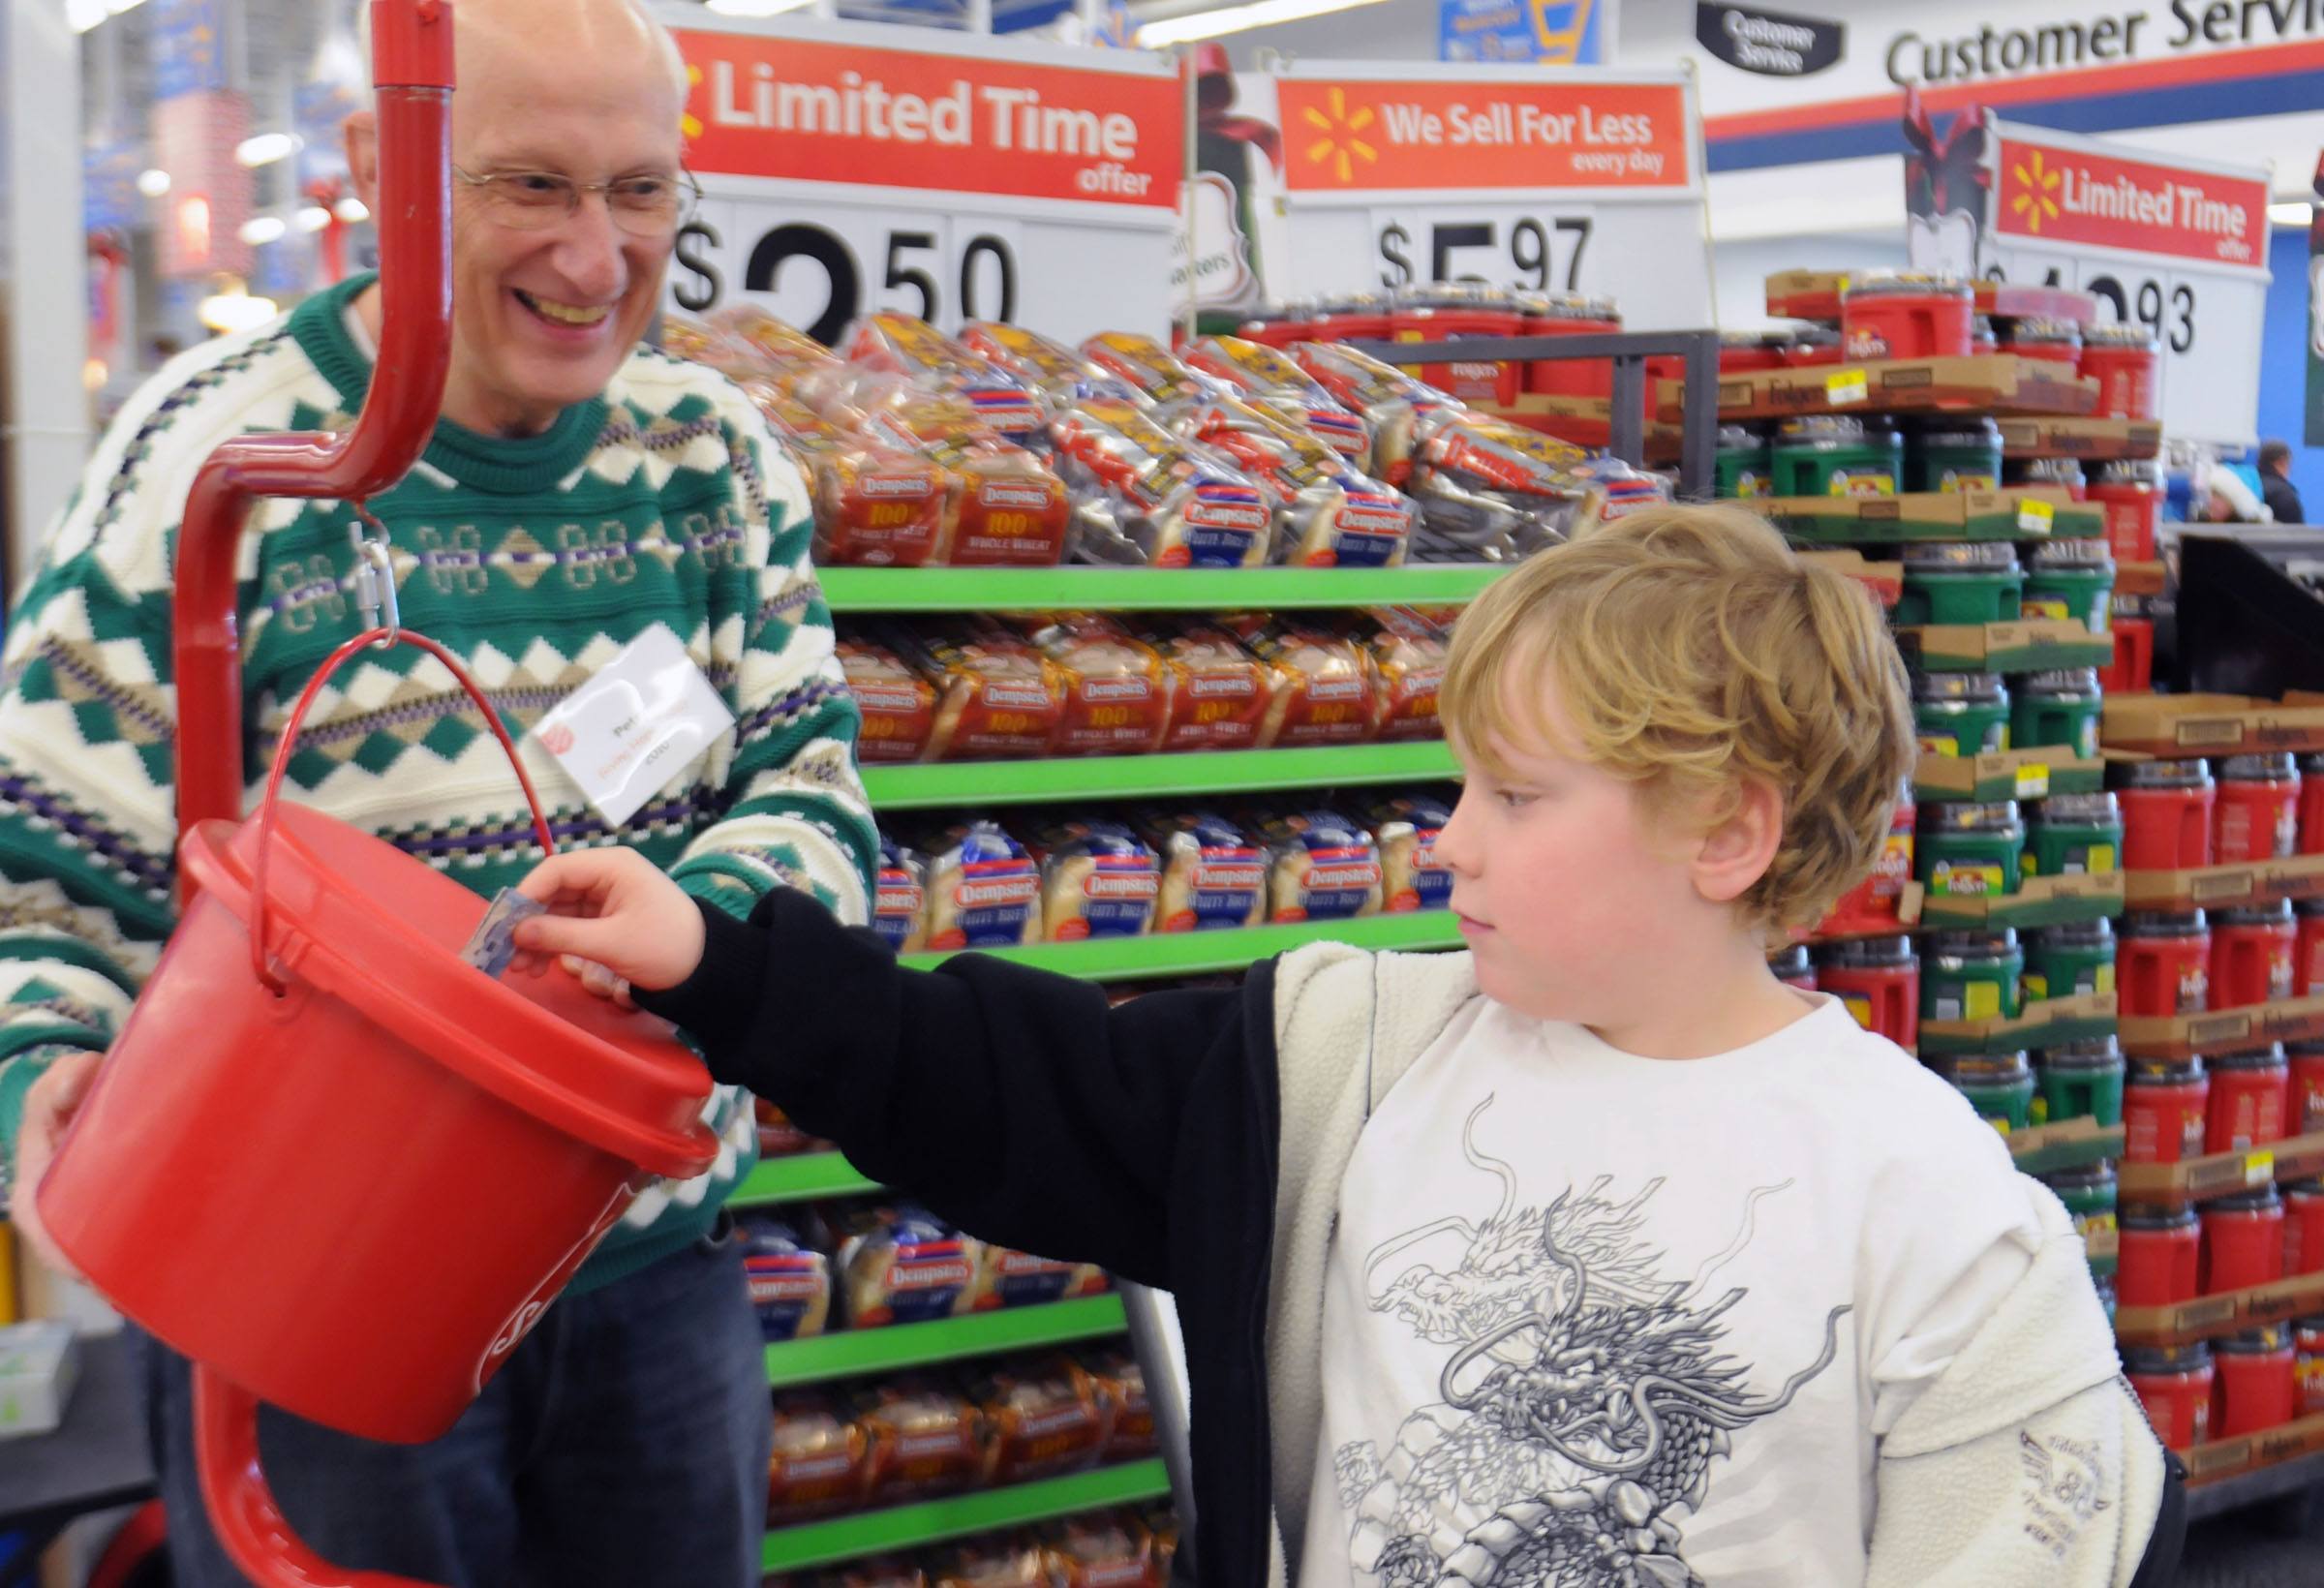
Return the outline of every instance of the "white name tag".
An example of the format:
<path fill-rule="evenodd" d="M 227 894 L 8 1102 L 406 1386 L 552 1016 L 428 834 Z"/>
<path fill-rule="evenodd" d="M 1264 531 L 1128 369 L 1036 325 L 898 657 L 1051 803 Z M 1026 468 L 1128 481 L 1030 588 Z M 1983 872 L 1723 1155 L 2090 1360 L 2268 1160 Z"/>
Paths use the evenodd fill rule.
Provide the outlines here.
<path fill-rule="evenodd" d="M 562 764 L 604 820 L 618 828 L 735 727 L 735 718 L 671 631 L 656 626 L 634 640 L 590 680 L 538 720 L 532 736 Z"/>

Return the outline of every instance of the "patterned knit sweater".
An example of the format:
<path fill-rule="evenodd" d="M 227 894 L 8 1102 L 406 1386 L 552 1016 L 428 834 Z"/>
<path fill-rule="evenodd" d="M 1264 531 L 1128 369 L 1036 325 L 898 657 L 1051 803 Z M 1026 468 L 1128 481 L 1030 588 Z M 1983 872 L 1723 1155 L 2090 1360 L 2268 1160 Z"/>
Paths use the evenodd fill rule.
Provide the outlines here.
<path fill-rule="evenodd" d="M 562 846 L 624 842 L 661 864 L 690 892 L 741 916 L 777 885 L 806 889 L 848 921 L 864 922 L 877 841 L 850 755 L 859 719 L 835 660 L 830 621 L 808 557 L 811 531 L 804 485 L 748 400 L 720 376 L 641 347 L 597 400 L 572 407 L 535 438 L 490 438 L 441 421 L 421 463 L 369 506 L 389 534 L 404 624 L 459 655 L 517 736 L 632 639 L 658 625 L 682 641 L 739 719 L 739 729 L 613 831 L 537 742 L 519 745 Z M 107 1046 L 173 925 L 175 699 L 171 682 L 171 565 L 177 522 L 197 469 L 218 443 L 239 433 L 346 429 L 366 394 L 372 367 L 347 325 L 363 276 L 310 299 L 283 321 L 192 351 L 139 390 L 100 443 L 7 633 L 0 711 L 0 1164 L 13 1149 L 27 1087 L 61 1052 Z M 441 663 L 406 646 L 352 661 L 319 699 L 289 766 L 290 796 L 375 833 L 484 895 L 515 882 L 541 858 L 516 780 L 492 734 Z M 247 803 L 253 805 L 292 700 L 328 652 L 359 630 L 347 503 L 265 502 L 239 548 Z M 749 1099 L 722 1087 L 706 1114 L 726 1145 L 709 1176 L 646 1192 L 583 1270 L 582 1289 L 634 1270 L 700 1236 L 756 1155 Z"/>

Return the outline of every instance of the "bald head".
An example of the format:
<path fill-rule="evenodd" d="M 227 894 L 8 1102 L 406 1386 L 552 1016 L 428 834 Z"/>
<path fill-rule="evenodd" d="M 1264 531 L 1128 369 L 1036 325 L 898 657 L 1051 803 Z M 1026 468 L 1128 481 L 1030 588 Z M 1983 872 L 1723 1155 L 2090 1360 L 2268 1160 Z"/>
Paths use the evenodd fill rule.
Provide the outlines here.
<path fill-rule="evenodd" d="M 489 74 L 494 57 L 511 49 L 567 57 L 574 53 L 629 63 L 639 73 L 657 68 L 683 101 L 688 89 L 685 63 L 669 31 L 639 0 L 454 0 L 456 69 L 462 90 L 480 80 L 473 75 L 480 68 Z M 369 100 L 372 54 L 372 4 L 361 0 L 358 6 L 361 53 L 366 73 L 364 90 Z"/>

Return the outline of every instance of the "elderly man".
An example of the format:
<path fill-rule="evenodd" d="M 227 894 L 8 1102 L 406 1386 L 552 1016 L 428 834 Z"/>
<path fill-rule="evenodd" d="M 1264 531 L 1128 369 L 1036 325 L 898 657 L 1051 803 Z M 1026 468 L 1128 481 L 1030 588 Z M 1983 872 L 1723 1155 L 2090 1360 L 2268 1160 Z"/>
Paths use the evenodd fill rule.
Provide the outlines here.
<path fill-rule="evenodd" d="M 370 506 L 393 547 L 404 623 L 453 649 L 520 734 L 643 635 L 684 648 L 740 723 L 616 827 L 536 741 L 524 751 L 563 841 L 637 847 L 701 898 L 745 916 L 768 888 L 796 887 L 861 922 L 877 843 L 850 757 L 856 724 L 808 557 L 810 530 L 804 487 L 748 400 L 721 378 L 640 347 L 692 188 L 681 167 L 685 72 L 669 35 L 630 0 L 461 0 L 452 130 L 454 351 L 440 420 L 421 464 Z M 343 428 L 363 404 L 381 328 L 378 287 L 363 277 L 308 300 L 285 320 L 182 355 L 135 397 L 99 446 L 8 633 L 0 733 L 0 1143 L 15 1146 L 14 1214 L 50 1264 L 29 1195 L 172 924 L 171 544 L 190 480 L 215 444 L 243 432 Z M 451 1434 L 424 1448 L 371 1445 L 269 1413 L 261 1450 L 290 1521 L 332 1561 L 443 1584 L 708 1588 L 757 1581 L 771 1413 L 739 1251 L 721 1206 L 755 1155 L 749 1099 L 727 1090 L 712 1106 L 727 1149 L 704 1180 L 648 1191 Z M 294 796 L 386 838 L 484 894 L 516 881 L 540 858 L 503 753 L 446 670 L 406 649 L 367 657 L 323 696 L 290 765 Z M 251 777 L 262 772 L 290 702 L 322 657 L 359 628 L 346 503 L 273 503 L 244 545 L 240 619 Z M 196 1483 L 185 1364 L 155 1347 L 152 1404 L 179 1588 L 240 1582 L 210 1535 Z M 346 128 L 357 191 L 377 207 L 377 127 L 361 112 Z M 380 1274 L 382 1313 L 400 1306 L 396 1274 Z"/>

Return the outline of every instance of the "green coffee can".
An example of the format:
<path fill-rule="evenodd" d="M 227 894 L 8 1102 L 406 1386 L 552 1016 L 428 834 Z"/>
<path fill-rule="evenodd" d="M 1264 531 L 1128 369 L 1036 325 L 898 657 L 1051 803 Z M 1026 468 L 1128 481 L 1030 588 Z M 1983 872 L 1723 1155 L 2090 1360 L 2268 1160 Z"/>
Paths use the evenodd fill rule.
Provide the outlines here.
<path fill-rule="evenodd" d="M 2032 674 L 2020 682 L 2014 695 L 2011 717 L 2011 744 L 2018 748 L 2055 747 L 2069 750 L 2077 758 L 2087 760 L 2097 757 L 2103 706 L 2102 685 L 2095 668 L 2047 670 Z"/>
<path fill-rule="evenodd" d="M 2005 1134 L 2030 1128 L 2037 1082 L 2023 1051 L 1971 1055 L 1923 1057 L 1923 1064 L 1942 1076 L 1966 1097 L 1980 1115 Z"/>
<path fill-rule="evenodd" d="M 2027 1002 L 2115 992 L 2117 946 L 2110 921 L 2100 920 L 2040 929 L 2029 934 L 2025 943 L 2026 963 L 2024 993 Z"/>
<path fill-rule="evenodd" d="M 1923 951 L 1920 989 L 1920 1017 L 1928 1023 L 2017 1019 L 2022 1012 L 2022 982 L 2025 961 L 2014 930 L 1935 932 Z"/>
<path fill-rule="evenodd" d="M 2125 831 L 2117 797 L 2109 792 L 2054 796 L 2035 807 L 2028 826 L 2028 842 L 2022 867 L 2028 877 L 2066 874 L 2110 875 L 2118 870 Z"/>
<path fill-rule="evenodd" d="M 2019 621 L 2024 601 L 2025 579 L 2013 545 L 1998 542 L 1912 544 L 1903 552 L 1902 593 L 1893 619 L 1898 626 L 1945 625 L 1979 626 Z"/>
<path fill-rule="evenodd" d="M 1921 750 L 1951 758 L 1964 758 L 2010 748 L 2011 697 L 1999 675 L 1988 673 L 1932 673 L 1915 675 L 1913 684 L 1916 733 Z"/>
<path fill-rule="evenodd" d="M 1998 425 L 1990 418 L 1972 415 L 1940 415 L 1909 424 L 1906 428 L 1907 476 L 1911 490 L 1926 493 L 1953 493 L 1998 489 L 2003 468 L 2003 439 Z"/>
<path fill-rule="evenodd" d="M 1891 496 L 1899 490 L 1903 470 L 1902 440 L 1892 424 L 1885 419 L 1814 413 L 1785 421 L 1774 443 L 1773 461 L 1777 496 Z"/>
<path fill-rule="evenodd" d="M 2122 1123 L 2126 1062 L 2114 1036 L 2109 1036 L 2049 1050 L 2040 1055 L 2038 1070 L 2040 1100 L 2036 1106 L 2047 1121 L 2092 1116 L 2104 1128 Z"/>
<path fill-rule="evenodd" d="M 1768 427 L 1729 423 L 1718 427 L 1715 461 L 1717 497 L 1724 499 L 1750 499 L 1774 495 L 1772 433 Z"/>
<path fill-rule="evenodd" d="M 1928 805 L 1920 806 L 1915 847 L 1915 873 L 1930 895 L 1941 897 L 2002 897 L 2017 895 L 2022 885 L 2022 855 L 2025 832 L 2016 801 Z"/>
<path fill-rule="evenodd" d="M 2106 540 L 2099 538 L 2069 538 L 2035 545 L 2029 556 L 2021 610 L 2026 619 L 2059 619 L 2079 622 L 2095 633 L 2109 632 L 2117 567 Z"/>
<path fill-rule="evenodd" d="M 2103 1162 L 2038 1176 L 2060 1199 L 2087 1242 L 2099 1234 L 2112 1232 L 2116 1226 L 2118 1200 L 2118 1178 L 2112 1166 Z"/>

